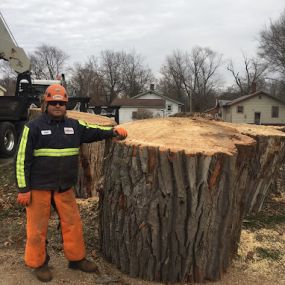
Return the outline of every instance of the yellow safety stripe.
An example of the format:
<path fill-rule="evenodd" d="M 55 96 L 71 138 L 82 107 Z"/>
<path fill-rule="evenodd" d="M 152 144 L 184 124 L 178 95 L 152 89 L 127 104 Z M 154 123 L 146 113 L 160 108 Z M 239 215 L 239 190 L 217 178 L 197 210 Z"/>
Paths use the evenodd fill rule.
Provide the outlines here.
<path fill-rule="evenodd" d="M 57 157 L 61 157 L 78 155 L 79 153 L 79 148 L 67 148 L 57 149 L 41 148 L 43 149 L 38 149 L 34 150 L 34 156 L 40 156 Z"/>
<path fill-rule="evenodd" d="M 25 173 L 24 168 L 25 170 L 24 160 L 25 162 L 25 155 L 27 143 L 28 136 L 29 132 L 29 128 L 26 126 L 24 126 L 23 132 L 17 156 L 16 163 L 16 175 L 19 188 L 27 187 L 26 186 Z"/>
<path fill-rule="evenodd" d="M 105 127 L 98 125 L 94 124 L 90 124 L 84 121 L 80 120 L 77 120 L 80 122 L 78 123 L 88 128 L 95 128 L 103 130 L 112 130 L 112 127 Z"/>

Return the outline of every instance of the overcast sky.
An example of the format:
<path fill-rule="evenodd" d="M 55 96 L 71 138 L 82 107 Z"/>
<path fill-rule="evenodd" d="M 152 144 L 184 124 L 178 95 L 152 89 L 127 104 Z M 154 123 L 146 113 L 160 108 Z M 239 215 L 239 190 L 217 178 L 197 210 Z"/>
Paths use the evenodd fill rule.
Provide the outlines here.
<path fill-rule="evenodd" d="M 58 47 L 67 53 L 70 57 L 70 62 L 85 62 L 90 55 L 99 55 L 100 51 L 107 49 L 130 51 L 134 50 L 143 56 L 145 62 L 157 75 L 166 56 L 176 49 L 189 51 L 195 46 L 208 47 L 217 52 L 223 54 L 223 60 L 232 59 L 237 65 L 241 58 L 242 51 L 249 56 L 255 56 L 258 43 L 259 32 L 267 26 L 271 20 L 277 20 L 285 7 L 284 0 L 193 0 L 83 0 L 79 1 L 71 0 L 46 0 L 1 0 L 0 9 L 8 24 L 19 46 L 23 47 L 27 53 L 33 52 L 35 48 L 43 43 Z M 228 83 L 229 77 L 225 69 L 221 68 L 220 72 Z"/>

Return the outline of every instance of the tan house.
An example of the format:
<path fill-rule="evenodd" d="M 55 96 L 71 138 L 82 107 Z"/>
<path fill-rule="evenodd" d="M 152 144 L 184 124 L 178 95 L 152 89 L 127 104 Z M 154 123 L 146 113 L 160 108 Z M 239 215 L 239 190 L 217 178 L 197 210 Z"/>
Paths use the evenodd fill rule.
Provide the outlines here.
<path fill-rule="evenodd" d="M 0 96 L 4 96 L 7 91 L 5 88 L 0 85 Z"/>
<path fill-rule="evenodd" d="M 273 96 L 263 91 L 259 91 L 252 94 L 241 97 L 231 101 L 225 100 L 217 100 L 216 105 L 213 109 L 207 111 L 211 113 L 227 122 L 238 123 L 260 124 L 265 125 L 285 125 L 285 103 Z"/>

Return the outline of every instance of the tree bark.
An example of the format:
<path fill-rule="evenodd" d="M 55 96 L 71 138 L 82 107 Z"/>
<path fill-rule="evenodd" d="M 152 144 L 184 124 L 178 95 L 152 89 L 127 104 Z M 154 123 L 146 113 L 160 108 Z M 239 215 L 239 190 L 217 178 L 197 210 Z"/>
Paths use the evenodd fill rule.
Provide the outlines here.
<path fill-rule="evenodd" d="M 104 187 L 100 200 L 100 223 L 101 249 L 106 258 L 128 275 L 149 280 L 168 282 L 186 281 L 191 282 L 202 282 L 208 280 L 218 280 L 227 269 L 237 251 L 243 218 L 248 212 L 260 210 L 265 197 L 285 154 L 285 134 L 275 128 L 250 125 L 237 125 L 200 119 L 193 120 L 188 118 L 168 118 L 129 123 L 124 125 L 130 134 L 124 143 L 113 143 L 106 149 L 104 169 Z"/>
<path fill-rule="evenodd" d="M 96 142 L 88 144 L 83 144 L 80 149 L 79 168 L 79 173 L 77 185 L 75 187 L 76 196 L 79 198 L 86 198 L 91 197 L 98 196 L 98 190 L 99 192 L 101 187 L 103 176 L 103 161 L 105 146 L 105 140 L 100 142 Z"/>

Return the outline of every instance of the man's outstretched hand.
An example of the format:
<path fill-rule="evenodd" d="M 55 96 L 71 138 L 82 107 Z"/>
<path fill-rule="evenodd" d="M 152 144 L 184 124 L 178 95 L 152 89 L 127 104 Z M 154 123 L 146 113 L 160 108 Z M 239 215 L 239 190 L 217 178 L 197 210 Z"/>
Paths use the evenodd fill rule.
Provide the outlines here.
<path fill-rule="evenodd" d="M 127 135 L 128 135 L 127 130 L 123 129 L 125 128 L 119 127 L 114 127 L 113 131 L 114 133 L 114 138 L 112 139 L 117 140 L 122 140 L 126 139 Z"/>
<path fill-rule="evenodd" d="M 17 198 L 17 202 L 23 206 L 28 206 L 31 200 L 31 192 L 28 192 L 24 193 L 19 193 Z"/>

